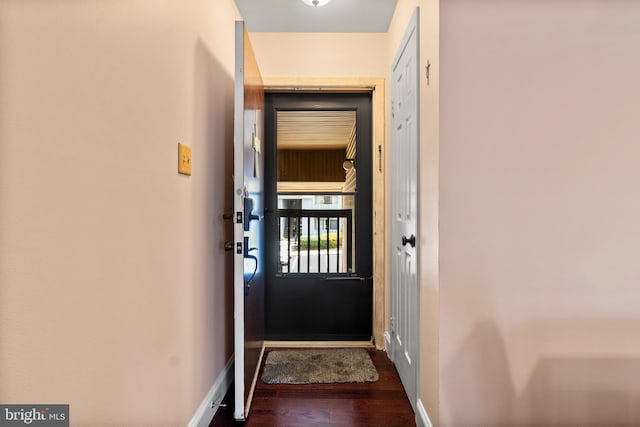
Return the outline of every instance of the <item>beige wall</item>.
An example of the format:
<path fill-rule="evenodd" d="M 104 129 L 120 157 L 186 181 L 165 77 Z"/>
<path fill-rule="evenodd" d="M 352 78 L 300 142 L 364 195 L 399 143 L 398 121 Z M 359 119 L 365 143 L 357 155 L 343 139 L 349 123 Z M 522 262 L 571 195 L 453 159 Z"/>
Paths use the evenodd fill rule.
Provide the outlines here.
<path fill-rule="evenodd" d="M 262 74 L 266 77 L 341 77 L 345 76 L 356 77 L 379 77 L 388 75 L 389 64 L 385 56 L 387 35 L 383 33 L 266 33 L 256 32 L 251 34 L 251 39 Z"/>
<path fill-rule="evenodd" d="M 440 385 L 442 426 L 557 425 L 640 425 L 640 341 L 638 245 L 640 241 L 639 167 L 640 103 L 640 2 L 615 0 L 552 1 L 444 0 L 441 5 L 440 202 Z"/>
<path fill-rule="evenodd" d="M 399 0 L 388 33 L 387 61 L 389 70 L 400 46 L 410 19 L 416 7 L 420 7 L 420 149 L 419 187 L 420 191 L 419 241 L 420 255 L 419 280 L 420 284 L 420 309 L 419 332 L 420 347 L 419 398 L 434 426 L 438 424 L 438 407 L 439 355 L 438 351 L 439 297 L 438 257 L 439 245 L 438 216 L 439 145 L 438 133 L 439 72 L 438 74 L 439 36 L 439 0 L 425 0 L 419 1 Z M 427 86 L 426 73 L 427 61 L 430 65 L 430 78 Z M 387 93 L 391 93 L 389 84 Z"/>
<path fill-rule="evenodd" d="M 73 425 L 185 425 L 232 354 L 231 301 L 226 258 L 221 248 L 226 229 L 219 216 L 231 203 L 224 189 L 229 187 L 233 120 L 233 36 L 237 11 L 232 0 L 214 1 L 66 1 L 4 0 L 0 4 L 0 403 L 70 403 Z M 193 175 L 187 178 L 176 173 L 178 140 L 193 147 Z"/>

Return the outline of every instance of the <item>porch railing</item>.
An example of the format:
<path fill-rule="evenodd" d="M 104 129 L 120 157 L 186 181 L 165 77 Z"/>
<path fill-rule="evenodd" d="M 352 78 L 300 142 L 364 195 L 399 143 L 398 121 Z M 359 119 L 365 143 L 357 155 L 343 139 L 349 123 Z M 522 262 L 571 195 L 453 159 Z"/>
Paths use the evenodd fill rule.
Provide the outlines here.
<path fill-rule="evenodd" d="M 324 210 L 304 209 L 278 209 L 278 216 L 280 247 L 280 271 L 289 273 L 298 272 L 352 272 L 353 231 L 352 209 L 328 209 Z"/>

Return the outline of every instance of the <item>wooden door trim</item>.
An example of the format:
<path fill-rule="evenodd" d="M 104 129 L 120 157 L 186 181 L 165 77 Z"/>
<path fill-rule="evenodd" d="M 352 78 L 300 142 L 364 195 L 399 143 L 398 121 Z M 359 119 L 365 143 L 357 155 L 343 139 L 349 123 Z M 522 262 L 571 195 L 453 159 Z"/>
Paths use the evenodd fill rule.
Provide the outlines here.
<path fill-rule="evenodd" d="M 387 213 L 386 196 L 387 179 L 386 168 L 386 156 L 387 150 L 386 135 L 385 92 L 385 77 L 263 77 L 265 92 L 328 93 L 371 93 L 372 99 L 372 164 L 373 232 L 372 240 L 373 250 L 373 340 L 378 349 L 384 349 L 384 331 L 389 319 L 387 304 L 389 290 L 387 274 L 387 252 L 388 230 L 386 224 Z"/>

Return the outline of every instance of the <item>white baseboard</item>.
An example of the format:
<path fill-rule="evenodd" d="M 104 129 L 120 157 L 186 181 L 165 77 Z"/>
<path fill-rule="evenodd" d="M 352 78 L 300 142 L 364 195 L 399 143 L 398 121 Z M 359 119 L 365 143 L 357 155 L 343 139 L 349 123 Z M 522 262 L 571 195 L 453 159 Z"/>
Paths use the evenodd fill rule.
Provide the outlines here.
<path fill-rule="evenodd" d="M 421 400 L 419 398 L 416 405 L 417 409 L 416 414 L 416 425 L 419 427 L 434 427 Z"/>
<path fill-rule="evenodd" d="M 212 407 L 212 402 L 220 403 L 226 394 L 233 380 L 234 372 L 234 357 L 232 356 L 223 370 L 217 378 L 210 389 L 190 421 L 187 427 L 208 427 L 213 419 L 218 407 Z"/>
<path fill-rule="evenodd" d="M 387 331 L 385 331 L 384 334 L 384 339 L 385 349 L 387 353 L 389 353 L 391 349 L 391 340 L 390 333 Z"/>

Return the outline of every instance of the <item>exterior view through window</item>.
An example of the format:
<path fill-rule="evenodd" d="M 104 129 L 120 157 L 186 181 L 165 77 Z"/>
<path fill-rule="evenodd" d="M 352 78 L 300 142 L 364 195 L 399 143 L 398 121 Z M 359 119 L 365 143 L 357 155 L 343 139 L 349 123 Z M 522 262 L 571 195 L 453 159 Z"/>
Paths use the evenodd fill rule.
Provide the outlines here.
<path fill-rule="evenodd" d="M 277 111 L 277 184 L 279 259 L 278 272 L 283 273 L 350 273 L 354 271 L 355 231 L 356 157 L 356 111 Z"/>

